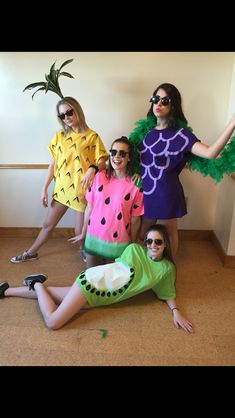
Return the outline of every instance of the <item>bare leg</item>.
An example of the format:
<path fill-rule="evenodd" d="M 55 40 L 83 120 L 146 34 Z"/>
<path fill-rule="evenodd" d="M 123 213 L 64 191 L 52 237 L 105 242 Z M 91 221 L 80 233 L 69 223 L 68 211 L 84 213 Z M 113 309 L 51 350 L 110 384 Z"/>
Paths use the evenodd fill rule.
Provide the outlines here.
<path fill-rule="evenodd" d="M 76 211 L 75 216 L 75 235 L 80 235 L 80 234 L 82 230 L 84 219 L 84 212 L 80 212 Z"/>
<path fill-rule="evenodd" d="M 67 210 L 69 208 L 64 205 L 54 200 L 52 200 L 49 210 L 40 232 L 36 239 L 32 245 L 27 251 L 30 255 L 34 255 L 38 250 L 49 238 L 51 233 L 59 221 L 63 216 Z"/>
<path fill-rule="evenodd" d="M 142 221 L 140 233 L 140 239 L 143 240 L 144 240 L 147 228 L 151 226 L 152 225 L 156 224 L 156 220 L 144 219 Z"/>
<path fill-rule="evenodd" d="M 59 306 L 57 306 L 51 297 L 47 289 L 43 284 L 39 283 L 35 283 L 34 287 L 37 295 L 39 306 L 45 322 L 48 328 L 53 329 L 57 329 L 61 327 L 66 323 L 88 302 L 80 290 L 79 286 L 75 282 L 70 289 Z"/>
<path fill-rule="evenodd" d="M 95 255 L 89 254 L 87 253 L 86 261 L 87 265 L 87 269 L 88 268 L 100 265 L 106 264 L 105 259 L 103 257 Z"/>
<path fill-rule="evenodd" d="M 5 297 L 17 297 L 33 299 L 37 299 L 37 295 L 35 291 L 31 290 L 26 286 L 22 286 L 20 287 L 9 287 L 4 293 Z M 63 299 L 66 295 L 70 289 L 71 286 L 60 287 L 56 287 L 52 286 L 54 287 L 49 287 L 47 288 L 48 292 L 55 303 L 60 304 Z"/>
<path fill-rule="evenodd" d="M 17 297 L 33 299 L 37 299 L 37 293 L 34 291 L 25 286 L 21 286 L 23 287 L 11 287 L 7 289 L 4 293 L 5 297 Z M 52 286 L 48 286 L 47 290 L 50 296 L 57 305 L 59 305 L 70 290 L 71 286 L 58 287 Z M 88 303 L 82 307 L 84 308 L 82 309 L 90 309 L 91 307 Z"/>
<path fill-rule="evenodd" d="M 178 241 L 178 236 L 177 219 L 175 218 L 171 219 L 170 219 L 159 221 L 162 223 L 166 226 L 169 237 L 171 248 L 173 260 L 176 261 L 176 257 L 177 253 L 179 240 Z"/>

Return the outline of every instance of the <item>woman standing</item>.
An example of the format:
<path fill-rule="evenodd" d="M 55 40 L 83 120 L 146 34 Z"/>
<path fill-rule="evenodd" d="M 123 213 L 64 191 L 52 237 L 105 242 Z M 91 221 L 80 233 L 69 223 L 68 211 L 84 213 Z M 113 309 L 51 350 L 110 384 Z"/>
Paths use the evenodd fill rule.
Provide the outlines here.
<path fill-rule="evenodd" d="M 77 100 L 72 97 L 64 97 L 58 102 L 56 107 L 58 120 L 62 126 L 62 130 L 58 131 L 54 136 L 48 147 L 52 157 L 42 191 L 41 200 L 43 206 L 48 208 L 48 187 L 54 178 L 54 190 L 48 212 L 40 232 L 36 239 L 30 247 L 19 255 L 11 258 L 11 263 L 18 263 L 28 261 L 33 261 L 38 259 L 38 250 L 48 239 L 53 230 L 69 208 L 73 209 L 76 215 L 75 226 L 75 233 L 80 234 L 82 229 L 86 204 L 85 196 L 86 190 L 92 183 L 96 172 L 105 167 L 105 161 L 108 156 L 102 141 L 97 133 L 88 127 L 86 123 L 83 111 Z"/>
<path fill-rule="evenodd" d="M 144 211 L 143 202 L 143 189 L 136 186 L 130 176 L 130 171 L 133 159 L 131 144 L 127 138 L 123 136 L 113 141 L 111 146 L 108 167 L 106 171 L 101 171 L 96 175 L 91 188 L 89 188 L 86 194 L 87 204 L 82 232 L 76 237 L 70 239 L 69 241 L 73 243 L 85 239 L 84 248 L 87 254 L 87 267 L 90 267 L 108 262 L 120 256 L 129 243 L 137 241 L 141 223 L 141 217 Z"/>
<path fill-rule="evenodd" d="M 159 220 L 166 225 L 170 240 L 173 257 L 175 259 L 178 247 L 178 240 L 177 219 L 183 217 L 187 212 L 185 198 L 183 188 L 179 179 L 179 175 L 189 159 L 191 154 L 208 159 L 215 159 L 227 143 L 235 127 L 235 114 L 215 143 L 209 146 L 201 142 L 191 131 L 187 125 L 187 121 L 182 109 L 180 93 L 176 87 L 169 83 L 163 83 L 156 88 L 150 100 L 151 106 L 147 115 L 147 122 L 150 128 L 145 135 L 143 134 L 144 128 L 139 126 L 130 136 L 130 140 L 137 149 L 139 154 L 141 171 L 144 193 L 144 220 L 142 224 L 142 238 L 147 227 L 155 222 Z"/>

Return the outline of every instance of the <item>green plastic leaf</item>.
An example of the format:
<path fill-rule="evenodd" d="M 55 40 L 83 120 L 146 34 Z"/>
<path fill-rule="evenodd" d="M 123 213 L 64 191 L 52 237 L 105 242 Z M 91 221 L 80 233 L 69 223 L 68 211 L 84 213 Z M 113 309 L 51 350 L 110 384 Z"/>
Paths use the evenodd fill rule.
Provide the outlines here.
<path fill-rule="evenodd" d="M 66 61 L 61 65 L 60 69 L 59 67 L 59 73 L 61 69 L 66 65 L 72 62 L 73 60 L 74 59 L 70 59 Z"/>
<path fill-rule="evenodd" d="M 37 83 L 33 83 L 28 85 L 24 88 L 23 92 L 28 89 L 29 90 L 36 87 L 41 86 L 42 86 L 46 87 L 46 83 L 44 82 L 35 82 Z"/>
<path fill-rule="evenodd" d="M 101 333 L 101 338 L 106 338 L 108 333 L 109 332 L 105 329 L 99 329 L 99 330 Z"/>
<path fill-rule="evenodd" d="M 74 78 L 72 75 L 66 72 L 62 72 L 58 75 L 61 76 L 62 75 L 70 78 Z"/>
<path fill-rule="evenodd" d="M 33 93 L 32 97 L 32 101 L 34 96 L 38 91 L 42 90 L 45 90 L 45 87 L 42 87 L 38 89 Z"/>
<path fill-rule="evenodd" d="M 55 69 L 56 60 L 50 68 L 49 74 L 45 74 L 45 76 L 46 82 L 40 82 L 32 83 L 26 86 L 23 91 L 32 89 L 41 86 L 32 96 L 32 100 L 37 91 L 41 90 L 45 90 L 45 94 L 49 91 L 51 91 L 58 95 L 61 99 L 62 98 L 64 97 L 61 91 L 59 84 L 58 78 L 62 75 L 70 78 L 74 78 L 72 75 L 66 72 L 61 72 L 61 69 L 66 65 L 72 62 L 73 60 L 74 59 L 69 59 L 64 62 L 59 69 Z"/>

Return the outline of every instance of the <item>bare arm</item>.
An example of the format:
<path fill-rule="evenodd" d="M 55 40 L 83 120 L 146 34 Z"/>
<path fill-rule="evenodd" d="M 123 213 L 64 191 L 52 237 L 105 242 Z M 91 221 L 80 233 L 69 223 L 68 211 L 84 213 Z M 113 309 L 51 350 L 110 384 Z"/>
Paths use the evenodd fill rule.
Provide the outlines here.
<path fill-rule="evenodd" d="M 179 309 L 176 304 L 176 300 L 174 299 L 169 299 L 171 300 L 167 300 L 166 302 L 168 306 L 171 310 L 172 311 L 174 326 L 175 324 L 176 328 L 181 328 L 188 333 L 192 333 L 193 332 L 192 323 L 182 316 Z"/>
<path fill-rule="evenodd" d="M 91 187 L 96 173 L 96 169 L 93 167 L 89 167 L 86 172 L 86 173 L 81 182 L 82 187 L 86 190 L 89 187 Z M 101 158 L 100 158 L 97 164 L 97 166 L 98 170 L 102 170 L 106 168 L 105 158 L 103 157 Z"/>
<path fill-rule="evenodd" d="M 213 144 L 209 146 L 200 142 L 196 142 L 191 148 L 191 152 L 197 156 L 209 159 L 213 159 L 217 157 L 220 152 L 225 146 L 230 138 L 235 128 L 235 114 L 234 114 L 231 119 L 230 121 L 222 133 L 217 140 Z"/>
<path fill-rule="evenodd" d="M 91 212 L 92 212 L 92 206 L 89 204 L 87 204 L 84 214 L 84 220 L 82 229 L 81 234 L 80 234 L 69 239 L 67 240 L 73 244 L 85 239 L 87 228 L 87 227 Z"/>
<path fill-rule="evenodd" d="M 131 221 L 131 241 L 133 242 L 137 242 L 139 237 L 141 222 L 141 216 L 132 216 Z"/>
<path fill-rule="evenodd" d="M 54 159 L 53 159 L 50 164 L 48 168 L 47 175 L 44 183 L 43 186 L 41 194 L 41 201 L 43 206 L 46 207 L 48 206 L 48 195 L 47 191 L 50 184 L 54 177 L 54 163 L 55 165 Z"/>

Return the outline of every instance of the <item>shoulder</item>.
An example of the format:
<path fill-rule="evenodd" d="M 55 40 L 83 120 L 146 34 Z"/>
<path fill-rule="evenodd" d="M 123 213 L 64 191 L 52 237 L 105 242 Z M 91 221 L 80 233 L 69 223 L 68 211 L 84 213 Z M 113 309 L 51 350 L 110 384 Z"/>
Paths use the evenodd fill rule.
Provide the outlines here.
<path fill-rule="evenodd" d="M 182 134 L 184 135 L 190 139 L 197 140 L 198 142 L 198 139 L 195 134 L 194 134 L 189 130 L 185 128 L 182 128 L 177 131 L 184 133 Z"/>
<path fill-rule="evenodd" d="M 56 143 L 62 139 L 63 137 L 64 139 L 64 134 L 62 130 L 58 130 L 60 131 L 57 131 L 54 135 L 51 140 L 51 143 L 57 142 Z"/>

